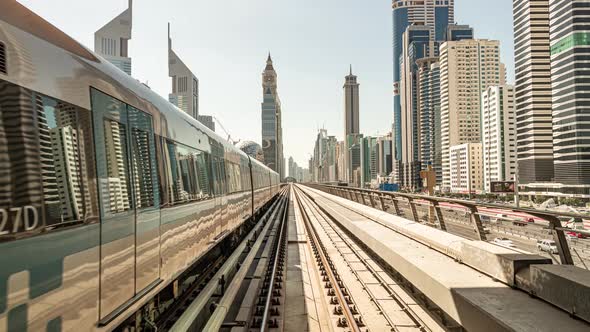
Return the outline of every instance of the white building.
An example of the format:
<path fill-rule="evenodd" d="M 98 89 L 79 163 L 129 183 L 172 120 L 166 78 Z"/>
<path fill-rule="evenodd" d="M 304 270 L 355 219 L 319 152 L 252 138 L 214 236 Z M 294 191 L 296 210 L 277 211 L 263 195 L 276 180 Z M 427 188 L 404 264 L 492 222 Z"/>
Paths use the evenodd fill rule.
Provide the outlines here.
<path fill-rule="evenodd" d="M 514 176 L 516 172 L 517 157 L 516 156 L 516 122 L 514 102 L 514 87 L 509 85 L 502 86 L 491 86 L 486 89 L 482 95 L 482 132 L 484 175 L 484 188 L 486 192 L 490 192 L 490 181 L 509 181 L 514 180 Z"/>
<path fill-rule="evenodd" d="M 449 155 L 450 159 L 450 191 L 457 193 L 474 193 L 481 192 L 483 188 L 483 168 L 482 147 L 482 143 L 466 143 L 464 144 L 457 145 L 450 147 Z"/>
<path fill-rule="evenodd" d="M 131 60 L 128 53 L 128 42 L 131 38 L 132 26 L 132 0 L 129 0 L 128 8 L 97 31 L 95 32 L 94 41 L 94 51 L 102 56 L 114 65 L 129 75 L 132 73 Z"/>
<path fill-rule="evenodd" d="M 450 147 L 456 145 L 481 142 L 480 126 L 481 108 L 481 95 L 488 86 L 505 84 L 505 67 L 500 61 L 500 48 L 499 41 L 485 40 L 463 40 L 446 42 L 441 45 L 440 52 L 441 119 L 442 180 L 442 190 L 449 190 L 451 185 Z"/>

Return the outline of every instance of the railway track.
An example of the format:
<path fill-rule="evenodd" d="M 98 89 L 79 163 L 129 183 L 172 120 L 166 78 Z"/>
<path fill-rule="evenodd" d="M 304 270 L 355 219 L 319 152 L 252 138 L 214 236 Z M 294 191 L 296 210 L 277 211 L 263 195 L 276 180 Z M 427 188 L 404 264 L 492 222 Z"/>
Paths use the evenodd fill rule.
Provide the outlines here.
<path fill-rule="evenodd" d="M 347 234 L 314 202 L 298 187 L 295 191 L 296 200 L 300 207 L 310 242 L 325 289 L 326 299 L 333 307 L 332 321 L 335 329 L 343 329 L 351 331 L 443 331 L 448 329 L 435 321 L 416 301 L 385 272 L 376 261 Z"/>
<path fill-rule="evenodd" d="M 179 317 L 172 315 L 168 321 L 175 321 L 171 327 L 167 326 L 162 330 L 179 331 L 265 331 L 278 328 L 281 322 L 282 308 L 285 299 L 283 291 L 284 265 L 286 250 L 286 235 L 290 188 L 285 186 L 276 200 L 245 239 L 222 265 L 216 265 L 214 269 L 215 275 L 206 278 L 197 285 L 195 293 L 188 298 L 190 302 L 182 304 L 179 309 L 184 310 Z"/>

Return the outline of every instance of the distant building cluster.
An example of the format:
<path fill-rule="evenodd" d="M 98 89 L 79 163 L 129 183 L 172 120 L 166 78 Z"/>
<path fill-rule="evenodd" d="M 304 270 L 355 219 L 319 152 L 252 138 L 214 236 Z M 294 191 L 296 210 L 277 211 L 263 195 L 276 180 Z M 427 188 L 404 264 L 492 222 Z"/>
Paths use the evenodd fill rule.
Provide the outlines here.
<path fill-rule="evenodd" d="M 311 179 L 310 174 L 308 169 L 300 167 L 294 160 L 293 157 L 289 157 L 288 164 L 289 177 L 292 178 L 299 183 L 303 183 L 310 182 Z"/>
<path fill-rule="evenodd" d="M 311 181 L 322 183 L 347 183 L 358 187 L 375 188 L 381 183 L 389 183 L 391 179 L 392 165 L 392 145 L 391 134 L 375 137 L 365 136 L 361 134 L 350 136 L 348 141 L 338 141 L 335 136 L 329 136 L 327 130 L 321 128 L 317 135 L 313 155 L 309 162 Z"/>
<path fill-rule="evenodd" d="M 329 135 L 327 129 L 320 129 L 317 134 L 313 155 L 309 161 L 310 181 L 322 183 L 344 183 L 354 186 L 368 188 L 375 188 L 381 183 L 390 183 L 392 172 L 392 138 L 391 133 L 376 137 L 366 136 L 360 133 L 359 114 L 360 105 L 359 98 L 359 84 L 357 80 L 357 76 L 353 75 L 351 67 L 349 74 L 345 76 L 344 91 L 344 140 L 340 141 L 335 136 Z"/>
<path fill-rule="evenodd" d="M 582 1 L 572 0 L 570 10 L 562 10 L 559 0 L 513 0 L 516 85 L 507 84 L 505 67 L 500 58 L 500 41 L 477 38 L 472 28 L 454 23 L 454 0 L 438 1 L 419 1 L 393 0 L 393 25 L 394 109 L 392 137 L 393 149 L 393 182 L 410 191 L 419 191 L 424 187 L 420 172 L 432 166 L 436 174 L 436 189 L 441 192 L 472 193 L 489 192 L 493 181 L 518 181 L 523 194 L 538 195 L 590 197 L 590 131 L 587 127 L 588 104 L 584 101 L 590 88 L 584 82 L 584 57 L 588 52 L 590 28 L 580 23 L 584 14 Z M 353 157 L 347 159 L 354 164 L 356 151 L 350 150 Z"/>

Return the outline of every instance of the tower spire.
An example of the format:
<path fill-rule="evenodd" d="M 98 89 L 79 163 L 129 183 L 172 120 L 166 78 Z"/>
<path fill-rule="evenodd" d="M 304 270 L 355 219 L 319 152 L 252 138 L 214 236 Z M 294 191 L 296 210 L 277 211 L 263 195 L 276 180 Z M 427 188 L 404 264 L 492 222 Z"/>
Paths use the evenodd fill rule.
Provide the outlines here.
<path fill-rule="evenodd" d="M 352 66 L 350 63 L 350 74 L 352 77 Z"/>
<path fill-rule="evenodd" d="M 269 71 L 274 70 L 273 65 L 272 59 L 271 56 L 270 51 L 269 51 L 266 64 L 265 71 Z"/>
<path fill-rule="evenodd" d="M 172 43 L 170 35 L 170 22 L 168 22 L 167 27 L 168 31 L 167 36 L 168 34 L 168 40 L 169 50 L 171 49 L 171 45 Z"/>

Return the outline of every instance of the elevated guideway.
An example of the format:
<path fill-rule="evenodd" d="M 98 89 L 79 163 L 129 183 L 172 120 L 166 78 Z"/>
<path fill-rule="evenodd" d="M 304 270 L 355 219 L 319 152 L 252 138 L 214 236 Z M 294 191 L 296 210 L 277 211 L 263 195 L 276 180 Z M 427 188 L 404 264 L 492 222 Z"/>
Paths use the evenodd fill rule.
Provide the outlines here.
<path fill-rule="evenodd" d="M 387 268 L 388 272 L 414 299 L 419 299 L 430 313 L 438 313 L 442 321 L 451 320 L 463 329 L 473 331 L 589 331 L 590 314 L 590 272 L 570 265 L 553 265 L 551 259 L 524 251 L 502 247 L 479 240 L 471 240 L 385 212 L 386 204 L 376 196 L 363 198 L 363 204 L 302 185 L 295 185 L 301 193 L 362 247 Z M 453 323 L 445 327 L 452 330 Z"/>

